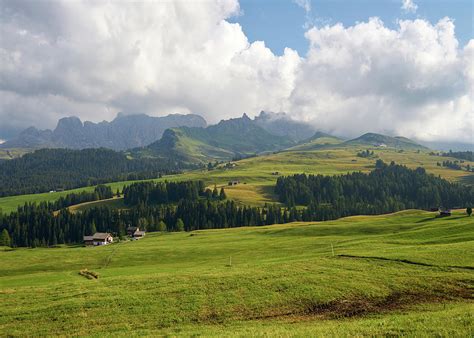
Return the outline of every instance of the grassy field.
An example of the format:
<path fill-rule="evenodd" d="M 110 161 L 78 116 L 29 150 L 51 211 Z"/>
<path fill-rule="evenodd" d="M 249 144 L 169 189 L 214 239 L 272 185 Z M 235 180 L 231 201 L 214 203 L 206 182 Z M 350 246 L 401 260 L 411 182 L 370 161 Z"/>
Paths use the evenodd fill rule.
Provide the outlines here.
<path fill-rule="evenodd" d="M 390 215 L 352 217 L 328 222 L 295 223 L 273 226 L 199 231 L 188 233 L 148 234 L 144 240 L 123 242 L 96 248 L 72 247 L 0 250 L 0 336 L 17 335 L 84 335 L 107 336 L 158 335 L 253 336 L 258 335 L 303 336 L 394 335 L 423 336 L 472 336 L 474 332 L 474 220 L 459 211 L 449 218 L 437 219 L 434 213 L 411 210 Z M 99 279 L 88 279 L 78 274 L 83 268 L 98 273 Z"/>
<path fill-rule="evenodd" d="M 348 172 L 359 171 L 368 172 L 374 168 L 375 158 L 362 158 L 355 155 L 363 148 L 355 147 L 347 147 L 339 148 L 335 145 L 329 148 L 312 151 L 292 151 L 266 155 L 246 159 L 236 162 L 237 166 L 231 169 L 225 169 L 223 165 L 213 171 L 201 170 L 193 171 L 178 175 L 166 176 L 161 180 L 185 180 L 202 179 L 209 185 L 226 185 L 229 180 L 238 180 L 243 183 L 226 190 L 228 197 L 234 199 L 241 204 L 259 205 L 276 200 L 271 188 L 278 176 L 272 175 L 276 170 L 282 175 L 289 175 L 299 173 L 315 173 L 327 175 L 344 174 Z M 429 172 L 455 182 L 459 182 L 467 184 L 474 184 L 474 174 L 466 171 L 455 170 L 437 166 L 437 163 L 450 158 L 429 155 L 428 152 L 405 151 L 401 152 L 395 149 L 389 149 L 373 148 L 375 154 L 386 162 L 394 161 L 400 164 L 404 164 L 412 168 L 422 166 Z M 41 201 L 53 201 L 71 192 L 85 190 L 91 191 L 94 187 L 87 187 L 68 191 L 52 193 L 25 195 L 0 198 L 0 207 L 4 213 L 10 212 L 26 202 Z M 114 192 L 133 181 L 109 183 Z M 474 168 L 474 162 L 465 162 L 471 164 Z"/>
<path fill-rule="evenodd" d="M 20 149 L 13 148 L 9 149 L 0 149 L 0 160 L 8 160 L 19 157 L 23 156 L 23 155 L 32 151 L 32 149 Z"/>

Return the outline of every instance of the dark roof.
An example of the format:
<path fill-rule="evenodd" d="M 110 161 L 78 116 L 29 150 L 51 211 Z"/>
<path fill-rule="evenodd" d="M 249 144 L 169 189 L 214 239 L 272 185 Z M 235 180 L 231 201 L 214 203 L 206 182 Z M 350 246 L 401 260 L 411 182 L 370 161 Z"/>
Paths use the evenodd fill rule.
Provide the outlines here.
<path fill-rule="evenodd" d="M 93 237 L 94 240 L 104 240 L 108 238 L 110 236 L 112 236 L 108 233 L 100 233 L 98 232 L 94 234 Z"/>
<path fill-rule="evenodd" d="M 86 241 L 93 241 L 94 237 L 95 236 L 83 236 L 83 240 Z"/>
<path fill-rule="evenodd" d="M 140 229 L 138 227 L 134 226 L 129 226 L 128 228 L 127 226 L 127 231 L 134 231 Z"/>

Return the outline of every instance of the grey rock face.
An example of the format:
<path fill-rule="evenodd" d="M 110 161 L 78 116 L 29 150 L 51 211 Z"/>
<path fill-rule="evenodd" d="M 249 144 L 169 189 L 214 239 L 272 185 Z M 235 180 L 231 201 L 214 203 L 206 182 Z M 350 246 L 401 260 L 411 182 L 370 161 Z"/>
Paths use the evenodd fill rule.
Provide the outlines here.
<path fill-rule="evenodd" d="M 119 114 L 113 121 L 96 123 L 87 121 L 83 123 L 78 117 L 67 117 L 59 120 L 57 126 L 53 131 L 49 130 L 41 130 L 31 127 L 22 132 L 17 138 L 8 141 L 0 146 L 4 148 L 69 148 L 73 149 L 96 148 L 102 147 L 117 150 L 122 150 L 145 146 L 154 142 L 162 137 L 163 133 L 166 129 L 185 126 L 190 127 L 206 127 L 207 123 L 201 116 L 193 114 L 184 115 L 180 114 L 173 114 L 162 117 L 152 117 L 144 114 L 132 115 L 127 115 Z"/>

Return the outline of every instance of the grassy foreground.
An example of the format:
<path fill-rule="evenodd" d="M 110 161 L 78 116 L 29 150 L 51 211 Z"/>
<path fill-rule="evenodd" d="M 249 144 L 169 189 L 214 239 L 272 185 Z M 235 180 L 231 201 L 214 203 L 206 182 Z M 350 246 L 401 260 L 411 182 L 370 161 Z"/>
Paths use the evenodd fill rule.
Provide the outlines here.
<path fill-rule="evenodd" d="M 0 251 L 0 336 L 15 335 L 93 335 L 100 336 L 161 335 L 250 336 L 261 335 L 301 336 L 394 335 L 427 336 L 472 336 L 474 332 L 474 220 L 459 212 L 448 218 L 436 219 L 433 213 L 412 210 L 384 216 L 359 216 L 326 222 L 297 223 L 260 227 L 198 231 L 190 233 L 149 234 L 145 239 L 95 248 L 75 247 L 23 249 Z M 98 273 L 99 279 L 88 279 L 78 274 L 83 268 Z"/>

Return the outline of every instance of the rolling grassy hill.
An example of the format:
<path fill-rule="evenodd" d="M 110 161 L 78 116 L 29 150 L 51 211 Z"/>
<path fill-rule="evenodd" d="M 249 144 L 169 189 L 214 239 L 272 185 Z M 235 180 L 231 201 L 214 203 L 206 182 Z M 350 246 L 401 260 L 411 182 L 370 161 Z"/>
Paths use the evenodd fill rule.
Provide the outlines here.
<path fill-rule="evenodd" d="M 346 144 L 355 145 L 366 145 L 370 146 L 379 145 L 383 145 L 387 147 L 404 149 L 407 150 L 419 149 L 422 150 L 427 150 L 428 148 L 417 143 L 407 138 L 398 136 L 394 137 L 373 133 L 367 133 L 359 137 L 345 142 Z"/>
<path fill-rule="evenodd" d="M 23 249 L 0 251 L 0 335 L 86 335 L 105 336 L 158 335 L 186 336 L 195 335 L 217 336 L 221 335 L 346 336 L 350 335 L 471 336 L 474 331 L 473 303 L 474 260 L 472 219 L 459 212 L 449 218 L 437 219 L 432 212 L 406 211 L 396 214 L 368 217 L 360 216 L 320 223 L 296 223 L 272 226 L 200 231 L 185 233 L 149 234 L 144 240 L 118 243 L 109 246 L 92 248 L 74 247 Z M 82 268 L 99 274 L 99 279 L 87 279 L 78 274 Z"/>
<path fill-rule="evenodd" d="M 217 185 L 226 185 L 229 180 L 240 180 L 242 184 L 232 187 L 226 187 L 226 192 L 228 197 L 244 204 L 257 205 L 275 201 L 272 188 L 278 176 L 272 175 L 276 170 L 282 175 L 290 175 L 300 173 L 318 173 L 326 175 L 344 174 L 348 172 L 357 171 L 368 172 L 374 168 L 375 158 L 362 158 L 355 155 L 360 151 L 369 148 L 373 150 L 376 156 L 388 163 L 394 161 L 399 164 L 404 164 L 411 168 L 424 167 L 428 172 L 442 177 L 450 181 L 468 184 L 474 184 L 474 174 L 466 171 L 456 170 L 438 166 L 437 162 L 456 159 L 429 154 L 426 150 L 403 150 L 397 149 L 340 144 L 321 149 L 309 151 L 289 151 L 249 158 L 235 162 L 236 166 L 227 170 L 223 164 L 213 171 L 201 170 L 190 171 L 179 175 L 164 176 L 161 180 L 191 180 L 200 179 L 210 186 Z M 73 190 L 53 193 L 23 195 L 0 198 L 0 208 L 5 212 L 10 212 L 26 202 L 53 201 L 71 192 L 85 191 L 92 191 L 94 187 L 86 187 Z M 114 192 L 126 185 L 133 183 L 135 181 L 108 183 Z M 465 161 L 473 166 L 474 162 Z"/>
<path fill-rule="evenodd" d="M 206 164 L 210 161 L 221 160 L 229 160 L 238 155 L 251 155 L 267 151 L 280 150 L 296 143 L 287 137 L 271 134 L 261 127 L 253 119 L 252 121 L 245 113 L 243 117 L 228 120 L 224 120 L 215 125 L 210 126 L 206 128 L 189 128 L 185 127 L 172 129 L 167 131 L 160 140 L 143 149 L 134 150 L 135 155 L 142 156 L 153 156 L 168 159 L 169 158 L 187 163 L 202 163 Z"/>
<path fill-rule="evenodd" d="M 303 141 L 299 144 L 293 147 L 287 149 L 286 151 L 303 151 L 316 150 L 321 148 L 325 146 L 335 145 L 339 144 L 343 142 L 343 140 L 337 137 L 321 132 L 316 132 L 312 137 L 308 139 Z"/>

